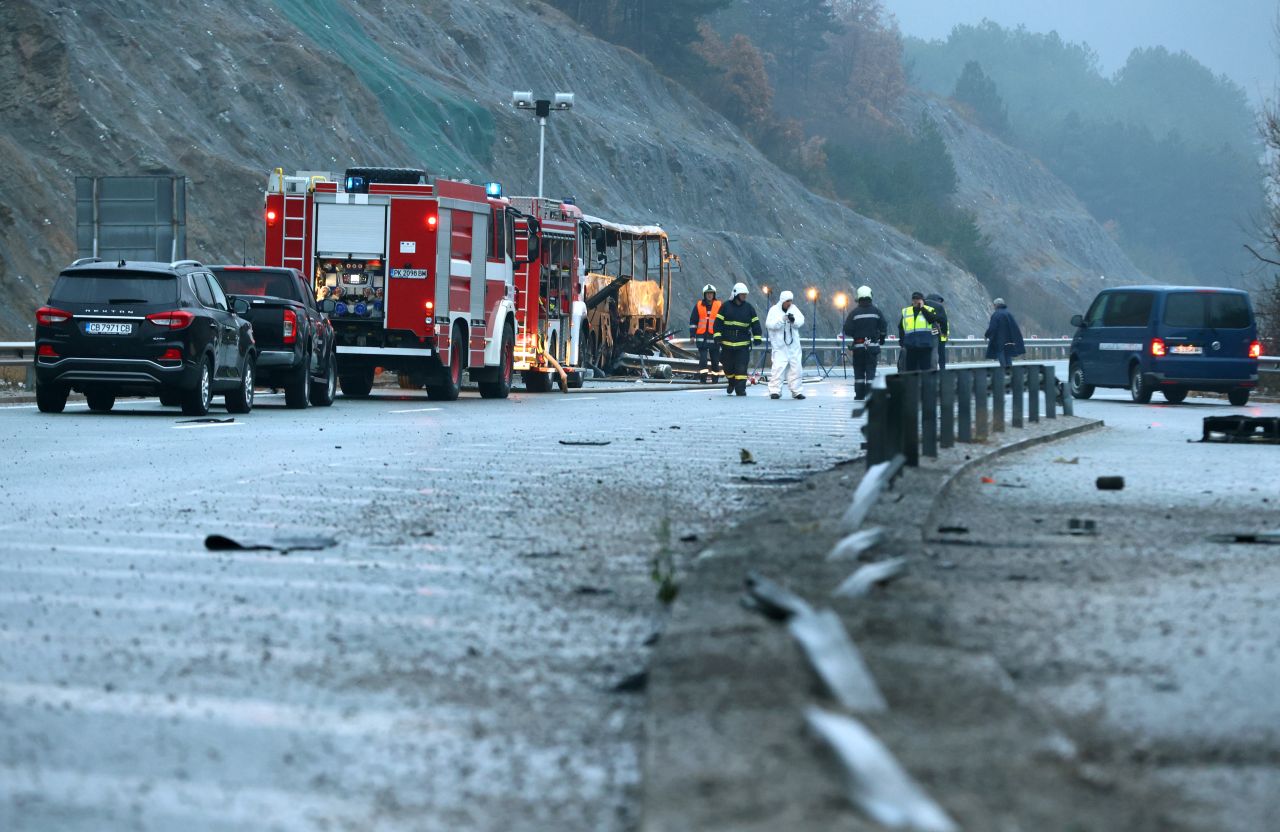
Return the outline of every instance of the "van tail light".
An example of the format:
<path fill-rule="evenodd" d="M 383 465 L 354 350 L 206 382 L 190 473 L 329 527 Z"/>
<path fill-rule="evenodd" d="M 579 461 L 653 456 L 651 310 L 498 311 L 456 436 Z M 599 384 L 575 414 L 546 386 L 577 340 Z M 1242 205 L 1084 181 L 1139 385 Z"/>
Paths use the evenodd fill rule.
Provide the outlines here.
<path fill-rule="evenodd" d="M 297 336 L 297 315 L 293 310 L 287 309 L 284 312 L 283 327 L 283 343 L 288 344 L 295 344 Z"/>
<path fill-rule="evenodd" d="M 1262 345 L 1260 341 L 1255 340 L 1251 342 L 1248 351 L 1248 357 L 1252 359 L 1260 359 L 1262 355 Z"/>
<path fill-rule="evenodd" d="M 53 346 L 48 344 L 40 344 L 37 350 L 37 356 L 40 357 L 55 358 L 59 357 L 59 353 L 55 350 Z"/>
<path fill-rule="evenodd" d="M 39 308 L 36 312 L 37 325 L 52 325 L 66 322 L 72 319 L 72 313 L 46 306 Z"/>
<path fill-rule="evenodd" d="M 1156 338 L 1152 340 L 1150 347 L 1150 352 L 1152 356 L 1159 357 L 1164 357 L 1167 353 L 1166 343 L 1161 338 Z"/>
<path fill-rule="evenodd" d="M 185 328 L 193 322 L 195 317 L 193 313 L 183 310 L 173 310 L 165 312 L 154 313 L 146 316 L 147 321 L 161 327 L 176 330 Z"/>

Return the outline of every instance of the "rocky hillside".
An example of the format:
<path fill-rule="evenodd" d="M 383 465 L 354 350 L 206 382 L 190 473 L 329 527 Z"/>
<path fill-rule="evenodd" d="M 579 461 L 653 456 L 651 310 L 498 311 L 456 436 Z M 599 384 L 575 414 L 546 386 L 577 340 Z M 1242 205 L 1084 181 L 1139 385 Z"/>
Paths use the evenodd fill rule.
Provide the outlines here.
<path fill-rule="evenodd" d="M 762 157 L 730 125 L 634 55 L 594 39 L 536 0 L 444 0 L 361 5 L 353 0 L 282 0 L 270 6 L 250 0 L 68 3 L 55 0 L 5 0 L 0 9 L 0 155 L 7 162 L 0 183 L 0 283 L 10 301 L 0 307 L 0 337 L 28 337 L 31 310 L 44 299 L 50 279 L 73 256 L 73 176 L 176 171 L 189 177 L 189 255 L 215 262 L 261 251 L 261 192 L 269 168 L 342 168 L 349 164 L 421 164 L 438 173 L 504 180 L 510 192 L 531 191 L 536 180 L 537 133 L 532 120 L 506 106 L 513 88 L 577 92 L 579 108 L 555 120 L 548 134 L 548 193 L 576 196 L 590 212 L 631 222 L 659 222 L 669 229 L 683 261 L 675 321 L 703 282 L 821 288 L 825 298 L 866 281 L 890 307 L 917 288 L 945 291 L 953 317 L 965 331 L 981 331 L 988 291 L 929 248 L 809 192 Z M 820 319 L 827 333 L 835 330 L 836 314 L 828 305 Z"/>
<path fill-rule="evenodd" d="M 924 113 L 940 127 L 960 179 L 956 201 L 976 215 L 980 229 L 988 236 L 1001 263 L 1005 285 L 987 287 L 991 292 L 1005 295 L 1011 307 L 1031 328 L 1046 336 L 1068 335 L 1070 316 L 1084 311 L 1097 292 L 1105 286 L 1148 282 L 1067 185 L 1050 173 L 1037 159 L 1004 143 L 962 117 L 946 101 L 914 95 L 910 102 L 913 123 Z"/>

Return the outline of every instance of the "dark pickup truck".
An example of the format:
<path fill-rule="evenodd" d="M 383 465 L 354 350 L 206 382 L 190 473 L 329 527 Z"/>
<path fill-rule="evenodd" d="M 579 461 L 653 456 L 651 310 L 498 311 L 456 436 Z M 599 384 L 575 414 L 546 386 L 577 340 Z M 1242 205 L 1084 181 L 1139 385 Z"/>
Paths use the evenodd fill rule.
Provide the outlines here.
<path fill-rule="evenodd" d="M 299 272 L 290 268 L 222 265 L 209 267 L 228 296 L 242 298 L 249 302 L 249 311 L 243 316 L 251 322 L 258 351 L 257 369 L 258 383 L 262 386 L 284 389 L 287 407 L 304 409 L 309 403 L 320 407 L 333 404 L 337 388 L 337 372 L 334 329 L 328 319 L 319 309 L 309 288 Z"/>

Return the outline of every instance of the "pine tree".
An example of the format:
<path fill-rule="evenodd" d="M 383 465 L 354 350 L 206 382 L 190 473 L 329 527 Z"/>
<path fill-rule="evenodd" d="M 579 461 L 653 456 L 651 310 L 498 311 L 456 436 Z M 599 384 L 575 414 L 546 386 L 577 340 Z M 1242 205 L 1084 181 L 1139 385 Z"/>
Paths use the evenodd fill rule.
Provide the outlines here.
<path fill-rule="evenodd" d="M 995 82 L 986 75 L 977 61 L 970 61 L 965 64 L 952 95 L 954 100 L 969 107 L 980 125 L 994 133 L 1001 135 L 1007 135 L 1010 128 L 1007 108 L 997 89 Z"/>

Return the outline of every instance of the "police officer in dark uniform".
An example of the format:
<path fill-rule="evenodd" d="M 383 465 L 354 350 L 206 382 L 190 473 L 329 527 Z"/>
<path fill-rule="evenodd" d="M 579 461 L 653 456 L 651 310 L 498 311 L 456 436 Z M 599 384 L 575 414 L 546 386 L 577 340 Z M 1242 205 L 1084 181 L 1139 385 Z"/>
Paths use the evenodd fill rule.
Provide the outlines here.
<path fill-rule="evenodd" d="M 925 297 L 925 303 L 933 308 L 937 319 L 934 325 L 934 333 L 937 338 L 936 348 L 937 352 L 937 369 L 946 370 L 946 358 L 947 344 L 949 340 L 949 322 L 945 306 L 945 301 L 938 293 L 931 293 Z"/>
<path fill-rule="evenodd" d="M 856 305 L 849 313 L 843 325 L 846 342 L 850 347 L 855 376 L 855 396 L 857 400 L 865 400 L 875 378 L 880 349 L 886 339 L 888 328 L 887 321 L 882 312 L 872 303 L 872 289 L 865 285 L 858 288 L 856 295 Z"/>
<path fill-rule="evenodd" d="M 734 284 L 731 301 L 723 305 L 718 316 L 714 337 L 721 347 L 721 362 L 727 379 L 727 394 L 732 395 L 746 396 L 751 347 L 763 341 L 763 333 L 758 314 L 747 300 L 748 289 L 743 282 Z"/>

